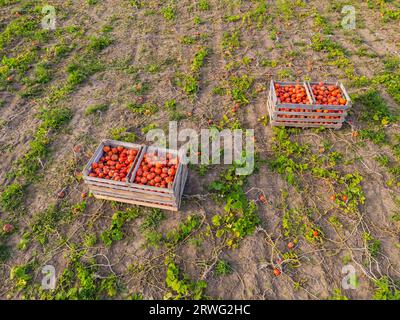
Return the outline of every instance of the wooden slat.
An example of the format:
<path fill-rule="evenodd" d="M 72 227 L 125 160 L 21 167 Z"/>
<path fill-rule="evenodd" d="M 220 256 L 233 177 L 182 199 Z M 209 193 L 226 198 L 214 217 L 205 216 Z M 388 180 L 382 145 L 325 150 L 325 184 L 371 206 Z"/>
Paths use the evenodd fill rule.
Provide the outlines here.
<path fill-rule="evenodd" d="M 275 111 L 274 114 L 276 116 L 284 115 L 291 116 L 296 116 L 315 117 L 339 117 L 344 118 L 347 116 L 347 112 L 342 113 L 324 112 L 311 112 L 283 111 Z"/>
<path fill-rule="evenodd" d="M 99 186 L 90 185 L 89 187 L 92 192 L 106 192 L 110 194 L 111 195 L 129 197 L 133 199 L 137 199 L 140 200 L 144 199 L 148 201 L 160 202 L 164 202 L 170 204 L 174 203 L 176 202 L 176 198 L 172 196 L 160 196 L 159 194 L 155 193 L 146 194 L 128 190 L 117 190 L 103 187 Z"/>
<path fill-rule="evenodd" d="M 348 108 L 344 108 L 344 106 L 329 105 L 316 105 L 318 104 L 312 105 L 308 105 L 290 104 L 275 104 L 277 105 L 273 105 L 274 110 L 278 110 L 280 108 L 299 109 L 306 109 L 312 111 L 319 109 L 326 110 L 324 109 L 333 110 L 344 110 L 342 111 L 348 110 Z"/>
<path fill-rule="evenodd" d="M 113 185 L 105 184 L 101 182 L 94 181 L 88 181 L 90 182 L 85 182 L 90 186 L 95 186 L 112 189 L 116 192 L 123 191 L 127 191 L 139 193 L 143 194 L 147 194 L 149 195 L 154 194 L 158 195 L 162 197 L 174 198 L 174 194 L 173 194 L 169 192 L 162 192 L 158 189 L 157 192 L 136 188 L 136 184 L 129 184 L 125 186 L 117 186 Z M 161 190 L 163 190 L 167 191 L 169 189 L 165 188 L 161 188 Z"/>
<path fill-rule="evenodd" d="M 181 188 L 181 184 L 182 172 L 184 169 L 184 167 L 187 167 L 187 165 L 183 165 L 180 161 L 178 167 L 178 168 L 174 181 L 174 193 L 177 198 L 178 196 Z"/>
<path fill-rule="evenodd" d="M 183 194 L 187 179 L 188 175 L 188 169 L 187 165 L 186 165 L 183 171 L 181 182 L 180 188 L 180 192 L 178 198 L 177 196 L 178 204 L 178 210 L 180 207 Z"/>
<path fill-rule="evenodd" d="M 121 202 L 138 205 L 149 207 L 157 208 L 167 210 L 174 211 L 178 211 L 178 208 L 176 207 L 169 206 L 152 203 L 144 202 L 135 200 L 131 200 L 122 198 L 107 196 L 99 194 L 94 194 L 95 197 L 99 199 L 114 201 Z"/>
<path fill-rule="evenodd" d="M 275 89 L 274 80 L 271 80 L 270 89 L 270 93 L 271 101 L 274 103 L 272 104 L 277 104 L 277 98 Z"/>
<path fill-rule="evenodd" d="M 147 148 L 147 146 L 143 146 L 142 151 L 139 156 L 138 160 L 130 178 L 129 181 L 131 184 L 135 184 L 135 183 L 134 179 L 136 178 L 136 174 L 140 166 L 145 154 L 146 154 Z"/>
<path fill-rule="evenodd" d="M 145 203 L 151 203 L 158 204 L 162 205 L 169 206 L 177 207 L 177 202 L 175 201 L 162 201 L 160 200 L 154 201 L 154 199 L 150 199 L 132 197 L 131 195 L 126 195 L 110 193 L 105 191 L 93 191 L 93 194 L 99 194 L 105 196 L 113 197 L 118 198 L 135 201 L 139 201 Z"/>
<path fill-rule="evenodd" d="M 328 116 L 343 117 L 347 116 L 347 112 L 345 110 L 343 113 L 323 112 L 312 111 L 308 112 L 296 111 L 275 111 L 274 114 L 277 115 L 293 115 L 312 116 Z"/>
<path fill-rule="evenodd" d="M 307 123 L 327 122 L 332 123 L 341 123 L 345 121 L 344 117 L 342 117 L 339 119 L 325 119 L 307 118 L 280 118 L 276 116 L 275 116 L 273 120 L 276 121 L 281 121 L 286 122 L 295 121 Z"/>
<path fill-rule="evenodd" d="M 351 98 L 350 98 L 349 94 L 348 94 L 346 89 L 342 83 L 339 83 L 341 89 L 343 94 L 345 95 L 347 102 L 347 104 L 345 104 L 350 106 L 348 107 L 351 107 L 353 103 L 352 102 Z"/>
<path fill-rule="evenodd" d="M 93 162 L 95 162 L 102 156 L 98 156 L 103 152 L 102 150 L 104 146 L 104 144 L 102 141 L 99 146 L 95 149 L 95 151 L 93 155 L 85 167 L 82 173 L 83 174 L 83 178 L 89 178 L 88 174 L 89 174 L 91 170 L 91 166 Z"/>
<path fill-rule="evenodd" d="M 273 126 L 279 126 L 298 127 L 304 127 L 302 128 L 311 127 L 318 127 L 333 128 L 337 128 L 335 129 L 341 128 L 342 124 L 341 123 L 337 124 L 326 124 L 308 123 L 298 123 L 282 122 L 272 121 L 271 124 Z"/>

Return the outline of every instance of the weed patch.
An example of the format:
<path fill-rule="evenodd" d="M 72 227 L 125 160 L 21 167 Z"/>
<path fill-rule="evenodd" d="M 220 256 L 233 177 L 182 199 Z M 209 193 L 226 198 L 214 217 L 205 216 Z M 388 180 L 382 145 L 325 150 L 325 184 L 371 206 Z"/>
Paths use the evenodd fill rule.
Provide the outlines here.
<path fill-rule="evenodd" d="M 21 184 L 17 183 L 13 183 L 6 187 L 2 193 L 0 198 L 2 210 L 9 211 L 11 212 L 18 209 L 22 206 L 24 199 L 24 188 Z"/>
<path fill-rule="evenodd" d="M 130 221 L 135 219 L 140 216 L 140 211 L 136 207 L 131 209 L 127 209 L 124 211 L 118 211 L 113 214 L 110 228 L 101 234 L 101 239 L 105 245 L 105 246 L 110 247 L 114 241 L 119 241 L 123 239 L 124 233 L 122 229 L 124 224 Z"/>
<path fill-rule="evenodd" d="M 107 111 L 109 107 L 108 104 L 95 104 L 87 107 L 85 111 L 85 115 L 88 116 L 97 113 L 99 113 Z"/>
<path fill-rule="evenodd" d="M 192 281 L 185 273 L 182 277 L 179 269 L 176 265 L 171 259 L 166 259 L 167 270 L 165 282 L 167 287 L 170 291 L 164 295 L 164 299 L 169 300 L 197 300 L 204 299 L 203 293 L 207 285 L 205 281 Z"/>

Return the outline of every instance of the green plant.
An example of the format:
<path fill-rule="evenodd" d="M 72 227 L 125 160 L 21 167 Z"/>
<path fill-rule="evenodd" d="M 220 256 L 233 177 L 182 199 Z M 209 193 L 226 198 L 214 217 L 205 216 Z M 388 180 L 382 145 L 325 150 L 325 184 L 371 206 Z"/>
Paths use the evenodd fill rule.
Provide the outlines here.
<path fill-rule="evenodd" d="M 5 188 L 1 195 L 0 201 L 2 209 L 6 211 L 13 211 L 21 207 L 23 203 L 24 197 L 24 188 L 21 184 L 17 183 L 12 183 L 14 184 L 11 184 Z"/>
<path fill-rule="evenodd" d="M 314 15 L 314 24 L 319 28 L 323 30 L 321 31 L 325 34 L 332 34 L 332 28 L 328 23 L 326 19 L 317 12 L 315 12 Z"/>
<path fill-rule="evenodd" d="M 42 122 L 35 132 L 33 140 L 30 143 L 30 150 L 27 151 L 23 157 L 17 160 L 12 171 L 8 174 L 11 176 L 24 176 L 28 181 L 32 181 L 36 176 L 37 171 L 42 167 L 41 159 L 44 159 L 48 154 L 48 148 L 50 141 L 49 137 L 50 132 L 58 130 L 60 128 L 72 118 L 72 113 L 70 109 L 56 107 L 54 108 L 46 109 L 42 108 L 39 113 L 38 118 L 42 120 Z"/>
<path fill-rule="evenodd" d="M 288 183 L 293 185 L 298 188 L 305 172 L 310 172 L 314 178 L 322 179 L 327 179 L 336 183 L 340 190 L 335 198 L 336 203 L 347 213 L 353 213 L 357 211 L 360 204 L 364 204 L 365 199 L 365 195 L 362 189 L 361 184 L 363 177 L 357 172 L 350 174 L 342 174 L 332 168 L 343 156 L 337 152 L 331 152 L 326 156 L 317 155 L 312 153 L 309 145 L 301 145 L 297 142 L 292 142 L 288 133 L 294 131 L 283 128 L 274 128 L 274 146 L 273 144 L 274 157 L 269 161 L 269 165 L 272 170 L 284 175 Z"/>
<path fill-rule="evenodd" d="M 151 209 L 149 213 L 145 216 L 145 218 L 140 227 L 140 228 L 142 232 L 150 229 L 151 230 L 155 230 L 159 225 L 165 218 L 165 216 L 164 212 L 158 209 Z"/>
<path fill-rule="evenodd" d="M 165 107 L 167 110 L 169 114 L 169 117 L 171 121 L 178 121 L 184 118 L 185 116 L 181 113 L 177 111 L 177 104 L 175 99 L 171 99 L 173 100 L 167 100 L 165 103 Z"/>
<path fill-rule="evenodd" d="M 65 88 L 67 92 L 72 92 L 74 88 L 85 81 L 89 76 L 102 69 L 102 67 L 97 60 L 88 60 L 84 58 L 77 58 L 68 65 L 66 70 L 68 74 L 66 86 Z"/>
<path fill-rule="evenodd" d="M 308 151 L 308 146 L 302 146 L 295 142 L 291 141 L 289 136 L 287 130 L 283 128 L 278 128 L 273 130 L 275 134 L 273 138 L 274 143 L 273 149 L 277 156 L 269 161 L 269 165 L 272 170 L 285 175 L 286 179 L 288 183 L 294 185 L 298 183 L 298 181 L 295 177 L 296 175 L 301 173 L 309 168 L 309 165 L 295 160 L 303 158 Z"/>
<path fill-rule="evenodd" d="M 145 116 L 151 115 L 157 112 L 159 110 L 158 109 L 157 105 L 150 103 L 139 104 L 133 103 L 129 103 L 127 106 L 128 109 L 135 113 L 142 115 L 147 115 Z"/>
<path fill-rule="evenodd" d="M 95 246 L 97 242 L 97 237 L 96 233 L 88 233 L 84 235 L 84 238 L 83 243 L 85 247 L 89 248 Z"/>
<path fill-rule="evenodd" d="M 298 255 L 295 250 L 289 250 L 291 251 L 284 252 L 282 255 L 282 260 L 286 267 L 289 269 L 299 268 L 301 265 L 300 259 Z M 293 243 L 293 244 L 297 244 L 297 239 L 295 239 Z"/>
<path fill-rule="evenodd" d="M 44 63 L 40 63 L 35 66 L 35 67 L 33 75 L 33 78 L 28 80 L 28 84 L 32 85 L 33 84 L 45 84 L 49 82 L 52 79 L 48 64 Z"/>
<path fill-rule="evenodd" d="M 151 63 L 147 65 L 145 69 L 148 72 L 152 74 L 155 74 L 160 71 L 161 67 L 161 65 L 157 63 Z"/>
<path fill-rule="evenodd" d="M 276 60 L 271 60 L 264 58 L 260 60 L 260 65 L 264 67 L 276 68 L 278 66 L 279 62 Z"/>
<path fill-rule="evenodd" d="M 193 23 L 196 25 L 200 25 L 202 22 L 201 18 L 199 16 L 195 16 L 193 19 Z"/>
<path fill-rule="evenodd" d="M 0 35 L 0 50 L 3 50 L 5 46 L 9 44 L 12 40 L 17 39 L 21 37 L 28 38 L 33 38 L 36 30 L 38 30 L 38 26 L 39 22 L 38 19 L 30 19 L 26 15 L 10 21 Z"/>
<path fill-rule="evenodd" d="M 176 300 L 186 299 L 191 300 L 198 300 L 203 299 L 204 291 L 206 289 L 207 285 L 205 281 L 193 281 L 185 274 L 181 277 L 179 268 L 176 265 L 171 259 L 167 258 L 166 261 L 167 269 L 165 281 L 167 288 L 171 290 L 164 295 L 164 299 L 169 300 L 171 299 Z"/>
<path fill-rule="evenodd" d="M 236 102 L 240 103 L 242 105 L 246 105 L 250 102 L 249 99 L 248 95 L 249 91 L 253 84 L 254 81 L 255 80 L 247 75 L 243 75 L 239 77 L 235 76 L 231 76 L 229 80 L 230 86 L 230 90 L 229 90 L 233 100 Z"/>
<path fill-rule="evenodd" d="M 181 38 L 181 43 L 185 44 L 186 45 L 191 45 L 193 44 L 198 40 L 194 37 L 190 36 L 183 36 L 182 40 Z"/>
<path fill-rule="evenodd" d="M 158 128 L 158 125 L 154 123 L 151 123 L 147 125 L 141 129 L 141 132 L 144 134 L 146 134 L 152 130 Z"/>
<path fill-rule="evenodd" d="M 198 228 L 200 224 L 200 217 L 191 215 L 187 217 L 186 221 L 183 222 L 178 225 L 178 227 L 171 231 L 167 233 L 166 237 L 166 241 L 168 245 L 175 246 L 179 243 L 187 238 L 193 231 L 194 230 Z"/>
<path fill-rule="evenodd" d="M 135 219 L 139 217 L 140 213 L 139 209 L 135 208 L 131 208 L 124 211 L 116 211 L 112 217 L 111 226 L 100 235 L 101 239 L 106 246 L 110 247 L 114 241 L 119 241 L 123 239 L 124 235 L 122 228 L 125 223 Z"/>
<path fill-rule="evenodd" d="M 111 139 L 116 140 L 128 142 L 134 142 L 136 139 L 136 134 L 133 132 L 129 132 L 127 128 L 125 127 L 117 127 L 109 130 L 109 132 Z"/>
<path fill-rule="evenodd" d="M 149 83 L 147 82 L 138 82 L 132 87 L 132 91 L 137 95 L 139 96 L 143 95 L 148 92 L 149 88 L 150 90 Z"/>
<path fill-rule="evenodd" d="M 243 187 L 245 180 L 245 176 L 237 175 L 235 173 L 237 167 L 241 167 L 238 164 L 234 164 L 220 175 L 220 180 L 214 181 L 210 184 L 210 190 L 216 193 L 218 197 L 217 199 L 226 201 L 224 208 L 225 213 L 223 214 L 213 215 L 212 222 L 216 230 L 216 236 L 218 237 L 227 236 L 226 242 L 228 246 L 236 247 L 238 245 L 238 241 L 244 237 L 253 233 L 256 227 L 260 222 L 255 203 L 248 201 L 244 192 Z"/>
<path fill-rule="evenodd" d="M 86 200 L 82 200 L 84 201 L 79 202 L 76 204 L 71 206 L 69 210 L 70 210 L 71 214 L 76 215 L 85 211 L 87 205 Z"/>
<path fill-rule="evenodd" d="M 64 219 L 68 219 L 68 215 L 72 215 L 72 209 L 67 206 L 66 203 L 62 203 L 59 205 L 50 205 L 43 211 L 36 214 L 31 224 L 31 234 L 41 245 L 45 245 L 48 241 L 50 235 L 56 232 L 57 228 L 60 226 L 60 222 Z"/>
<path fill-rule="evenodd" d="M 225 21 L 228 22 L 235 22 L 240 20 L 241 18 L 241 16 L 239 15 L 225 15 L 224 18 Z"/>
<path fill-rule="evenodd" d="M 187 94 L 192 96 L 197 93 L 199 89 L 200 71 L 204 64 L 206 58 L 209 53 L 209 49 L 202 46 L 196 53 L 191 64 L 191 73 L 189 74 L 177 73 L 175 77 L 175 84 L 183 89 Z"/>
<path fill-rule="evenodd" d="M 312 49 L 316 51 L 322 51 L 327 53 L 328 64 L 335 66 L 343 70 L 350 79 L 355 79 L 356 76 L 354 66 L 350 59 L 347 56 L 347 52 L 337 43 L 330 38 L 319 33 L 315 33 L 311 40 L 312 44 Z"/>
<path fill-rule="evenodd" d="M 88 50 L 90 51 L 99 52 L 106 48 L 107 47 L 112 43 L 111 39 L 107 36 L 100 36 L 98 37 L 94 36 L 89 39 L 89 43 L 87 47 Z"/>
<path fill-rule="evenodd" d="M 342 185 L 344 189 L 340 195 L 336 198 L 336 202 L 343 207 L 345 212 L 350 213 L 357 211 L 360 204 L 364 204 L 365 200 L 365 195 L 362 188 L 361 184 L 363 177 L 357 172 L 350 174 L 346 174 L 338 179 L 338 183 Z M 347 197 L 347 201 L 343 200 L 343 197 Z"/>
<path fill-rule="evenodd" d="M 389 165 L 390 161 L 389 157 L 387 155 L 381 154 L 383 155 L 379 155 L 375 157 L 375 159 L 381 166 L 386 167 Z"/>
<path fill-rule="evenodd" d="M 384 63 L 385 70 L 389 72 L 393 72 L 400 68 L 400 61 L 399 57 L 395 56 L 390 56 L 390 55 L 385 58 Z"/>
<path fill-rule="evenodd" d="M 200 164 L 196 167 L 200 176 L 205 176 L 209 169 L 208 167 L 210 166 L 204 164 Z"/>
<path fill-rule="evenodd" d="M 214 87 L 212 91 L 213 94 L 220 95 L 220 96 L 224 95 L 226 90 L 225 89 L 224 87 L 218 86 L 216 87 Z"/>
<path fill-rule="evenodd" d="M 175 8 L 171 6 L 167 6 L 161 9 L 161 13 L 162 13 L 164 18 L 169 21 L 175 20 Z"/>
<path fill-rule="evenodd" d="M 349 300 L 346 296 L 342 294 L 341 290 L 337 288 L 334 288 L 332 296 L 328 299 L 333 300 Z"/>
<path fill-rule="evenodd" d="M 287 208 L 284 212 L 282 219 L 282 229 L 283 227 L 285 237 L 290 237 L 295 238 L 301 235 L 306 235 L 307 233 L 307 227 L 304 223 L 303 218 L 308 215 L 309 217 L 310 213 L 309 211 L 303 212 L 297 209 L 293 209 L 289 210 Z"/>
<path fill-rule="evenodd" d="M 209 49 L 204 47 L 202 47 L 195 55 L 193 61 L 191 65 L 191 70 L 196 73 L 199 72 L 202 67 L 203 67 L 205 59 L 209 53 Z"/>
<path fill-rule="evenodd" d="M 361 112 L 360 119 L 370 124 L 386 125 L 393 121 L 394 117 L 385 101 L 381 97 L 377 90 L 372 89 L 353 98 L 354 102 L 362 106 Z"/>
<path fill-rule="evenodd" d="M 95 105 L 91 105 L 86 108 L 85 113 L 86 116 L 96 113 L 98 113 L 103 112 L 108 110 L 108 104 L 93 104 Z"/>
<path fill-rule="evenodd" d="M 340 229 L 343 228 L 343 224 L 342 223 L 338 217 L 334 215 L 333 215 L 331 216 L 330 216 L 328 220 L 330 224 L 336 228 Z"/>
<path fill-rule="evenodd" d="M 198 5 L 199 9 L 203 11 L 205 11 L 209 10 L 210 6 L 209 5 L 208 0 L 199 0 Z"/>
<path fill-rule="evenodd" d="M 390 283 L 389 278 L 385 276 L 377 280 L 374 283 L 376 287 L 373 297 L 374 300 L 400 300 L 400 289 L 398 285 Z"/>
<path fill-rule="evenodd" d="M 144 5 L 144 1 L 136 0 L 129 0 L 130 5 L 136 7 L 138 9 L 142 8 Z"/>
<path fill-rule="evenodd" d="M 133 293 L 131 297 L 131 300 L 143 300 L 143 295 L 140 293 Z"/>
<path fill-rule="evenodd" d="M 250 10 L 243 15 L 242 19 L 242 23 L 248 25 L 246 26 L 250 26 L 254 23 L 256 23 L 256 26 L 260 31 L 264 25 L 268 20 L 271 21 L 271 16 L 268 15 L 267 4 L 266 2 L 262 1 L 257 1 L 257 4 L 255 8 Z M 236 17 L 234 16 L 229 16 L 227 21 L 235 21 Z"/>
<path fill-rule="evenodd" d="M 231 33 L 227 32 L 226 31 L 223 35 L 222 43 L 222 47 L 227 53 L 232 54 L 235 50 L 239 48 L 241 44 L 240 41 L 240 35 L 239 31 L 235 31 Z"/>
<path fill-rule="evenodd" d="M 387 143 L 387 137 L 385 131 L 381 128 L 377 128 L 379 129 L 363 129 L 359 131 L 359 135 L 360 139 L 366 139 L 370 140 L 374 143 L 378 145 L 381 145 Z"/>
<path fill-rule="evenodd" d="M 30 242 L 30 240 L 31 234 L 29 232 L 25 232 L 21 237 L 21 239 L 17 245 L 17 249 L 23 251 L 25 251 L 27 249 Z"/>
<path fill-rule="evenodd" d="M 15 284 L 18 289 L 22 289 L 26 287 L 31 279 L 32 279 L 32 275 L 30 274 L 32 271 L 31 265 L 28 264 L 24 265 L 15 266 L 11 269 L 10 276 L 10 280 L 14 280 Z"/>
<path fill-rule="evenodd" d="M 398 8 L 390 8 L 387 6 L 387 2 L 392 2 L 390 1 L 380 1 L 380 8 L 381 16 L 383 20 L 383 22 L 388 22 L 394 20 L 392 21 L 400 20 L 400 9 Z"/>
<path fill-rule="evenodd" d="M 11 252 L 10 247 L 4 244 L 0 243 L 0 264 L 5 262 L 10 258 L 11 254 Z"/>
<path fill-rule="evenodd" d="M 71 258 L 71 260 L 68 266 L 60 276 L 57 282 L 57 286 L 54 292 L 47 293 L 45 297 L 46 299 L 67 300 L 89 300 L 104 299 L 104 297 L 114 298 L 118 294 L 119 286 L 119 279 L 113 274 L 106 277 L 100 278 L 97 275 L 98 268 L 93 260 L 93 265 L 80 262 L 80 254 L 74 252 Z"/>
<path fill-rule="evenodd" d="M 279 69 L 277 76 L 278 74 L 278 78 L 282 80 L 293 79 L 294 76 L 292 70 L 290 69 L 281 69 L 280 71 Z"/>
<path fill-rule="evenodd" d="M 283 17 L 285 21 L 289 21 L 289 20 L 293 19 L 294 15 L 294 7 L 295 5 L 300 3 L 299 1 L 285 0 L 278 0 L 276 3 L 278 9 L 282 14 Z"/>
<path fill-rule="evenodd" d="M 383 85 L 388 93 L 390 94 L 397 103 L 400 103 L 400 68 L 395 71 L 391 71 L 385 70 L 385 71 L 373 78 L 373 83 Z"/>
<path fill-rule="evenodd" d="M 5 54 L 2 58 L 0 64 L 0 84 L 10 77 L 13 78 L 12 74 L 16 74 L 19 79 L 27 72 L 31 65 L 37 58 L 37 50 L 28 50 L 21 53 L 14 57 L 7 57 Z"/>
<path fill-rule="evenodd" d="M 196 94 L 199 88 L 197 75 L 193 75 L 189 74 L 190 75 L 179 73 L 176 74 L 175 82 L 177 86 L 182 88 L 186 94 L 191 95 L 192 95 Z"/>
<path fill-rule="evenodd" d="M 233 270 L 232 269 L 232 268 L 228 262 L 224 260 L 218 260 L 218 261 L 215 266 L 215 272 L 217 276 L 221 276 L 231 274 Z"/>
<path fill-rule="evenodd" d="M 370 234 L 365 232 L 363 235 L 364 241 L 366 242 L 368 250 L 370 253 L 372 257 L 377 257 L 381 247 L 381 243 L 380 241 L 373 238 Z"/>
<path fill-rule="evenodd" d="M 162 234 L 156 231 L 149 231 L 144 233 L 144 237 L 146 242 L 146 245 L 150 247 L 159 248 L 163 243 L 164 239 Z"/>

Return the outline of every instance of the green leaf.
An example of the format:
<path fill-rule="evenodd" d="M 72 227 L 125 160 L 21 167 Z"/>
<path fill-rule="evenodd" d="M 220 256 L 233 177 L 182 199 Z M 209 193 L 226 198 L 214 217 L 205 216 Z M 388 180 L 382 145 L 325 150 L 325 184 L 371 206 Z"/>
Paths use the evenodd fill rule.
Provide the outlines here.
<path fill-rule="evenodd" d="M 222 237 L 224 233 L 224 229 L 219 229 L 218 231 L 217 229 L 216 235 L 219 239 L 220 238 Z"/>
<path fill-rule="evenodd" d="M 214 215 L 212 219 L 212 221 L 213 225 L 219 227 L 221 222 L 221 216 L 217 215 Z"/>

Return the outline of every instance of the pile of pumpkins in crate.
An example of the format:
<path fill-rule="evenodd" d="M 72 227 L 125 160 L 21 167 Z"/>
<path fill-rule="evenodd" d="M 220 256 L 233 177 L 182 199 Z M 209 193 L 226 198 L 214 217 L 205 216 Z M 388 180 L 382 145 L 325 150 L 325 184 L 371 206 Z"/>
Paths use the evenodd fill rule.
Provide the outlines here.
<path fill-rule="evenodd" d="M 332 83 L 322 82 L 277 82 L 272 80 L 270 86 L 270 90 L 267 103 L 270 119 L 270 125 L 275 126 L 312 127 L 323 127 L 339 129 L 345 120 L 348 111 L 352 104 L 351 100 L 344 86 L 339 82 Z"/>
<path fill-rule="evenodd" d="M 179 207 L 184 187 L 187 177 L 187 165 L 183 163 L 182 158 L 178 151 L 135 144 L 111 140 L 104 140 L 98 147 L 83 172 L 83 178 L 92 194 L 97 198 L 153 207 L 177 211 Z"/>

